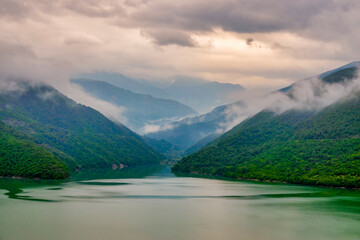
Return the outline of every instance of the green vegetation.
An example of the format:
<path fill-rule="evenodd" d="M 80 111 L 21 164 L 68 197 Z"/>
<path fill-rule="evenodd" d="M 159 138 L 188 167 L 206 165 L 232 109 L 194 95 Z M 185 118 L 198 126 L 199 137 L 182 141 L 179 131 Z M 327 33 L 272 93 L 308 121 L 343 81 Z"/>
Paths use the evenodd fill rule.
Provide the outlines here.
<path fill-rule="evenodd" d="M 166 163 L 168 165 L 172 165 L 171 163 L 180 159 L 184 156 L 183 154 L 183 150 L 179 147 L 170 143 L 163 139 L 162 140 L 158 140 L 144 136 L 143 137 L 144 141 L 150 146 L 158 152 L 163 154 L 167 159 L 162 163 Z"/>
<path fill-rule="evenodd" d="M 69 168 L 53 154 L 44 148 L 33 143 L 25 136 L 19 133 L 14 129 L 0 122 L 0 149 L 2 149 L 0 153 L 0 175 L 8 177 L 24 177 L 31 178 L 54 179 L 59 179 L 69 177 Z"/>
<path fill-rule="evenodd" d="M 322 78 L 323 81 L 327 83 L 339 83 L 354 79 L 358 77 L 358 71 L 357 67 L 352 67 L 348 68 L 342 69 L 331 74 Z"/>
<path fill-rule="evenodd" d="M 0 121 L 13 128 L 24 136 L 32 148 L 41 153 L 38 159 L 28 156 L 29 162 L 37 162 L 42 164 L 34 164 L 39 168 L 29 171 L 22 166 L 18 168 L 6 168 L 7 172 L 0 175 L 13 176 L 12 175 L 36 178 L 56 178 L 67 177 L 68 174 L 58 176 L 47 174 L 45 166 L 46 160 L 52 161 L 56 160 L 67 166 L 72 170 L 87 168 L 109 168 L 114 164 L 134 165 L 158 163 L 164 158 L 151 148 L 137 135 L 122 125 L 114 123 L 93 109 L 76 103 L 49 86 L 40 85 L 36 86 L 23 85 L 22 90 L 9 92 L 0 94 Z M 4 141 L 6 151 L 2 151 L 2 154 L 6 153 L 6 161 L 1 157 L 0 165 L 7 165 L 11 156 L 20 164 L 24 164 L 24 158 L 20 156 L 25 146 L 21 141 Z"/>
<path fill-rule="evenodd" d="M 317 185 L 353 187 L 360 187 L 360 101 L 359 96 L 353 96 L 319 111 L 289 111 L 279 115 L 270 112 L 264 111 L 245 121 L 198 152 L 184 158 L 173 167 L 173 171 L 178 171 L 192 173 L 211 174 L 222 175 L 227 177 L 279 181 Z"/>

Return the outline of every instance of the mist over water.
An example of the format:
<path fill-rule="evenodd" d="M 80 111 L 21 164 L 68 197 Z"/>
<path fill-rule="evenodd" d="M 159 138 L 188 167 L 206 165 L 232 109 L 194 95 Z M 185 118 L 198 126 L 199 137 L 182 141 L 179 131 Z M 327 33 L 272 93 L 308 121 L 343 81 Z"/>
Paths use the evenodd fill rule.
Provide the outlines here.
<path fill-rule="evenodd" d="M 0 181 L 0 239 L 8 240 L 17 239 L 52 239 L 56 240 L 71 239 L 152 239 L 156 240 L 163 239 L 231 239 L 277 239 L 358 239 L 360 232 L 358 225 L 360 218 L 360 196 L 358 192 L 338 189 L 309 187 L 292 185 L 259 183 L 185 177 L 176 177 L 170 173 L 168 169 L 162 170 L 156 166 L 147 168 L 130 168 L 125 171 L 94 171 L 82 172 L 74 176 L 73 180 L 64 182 L 40 182 L 4 179 Z"/>

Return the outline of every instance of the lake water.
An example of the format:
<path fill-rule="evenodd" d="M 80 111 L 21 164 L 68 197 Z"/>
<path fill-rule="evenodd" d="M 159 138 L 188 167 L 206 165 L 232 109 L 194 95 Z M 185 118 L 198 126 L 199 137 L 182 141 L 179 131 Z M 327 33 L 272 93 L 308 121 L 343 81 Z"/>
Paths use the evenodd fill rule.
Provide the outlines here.
<path fill-rule="evenodd" d="M 140 168 L 124 169 L 116 171 L 95 171 L 78 173 L 71 181 L 57 182 L 13 180 L 0 179 L 0 240 L 62 240 L 66 239 L 83 240 L 140 240 L 144 239 L 159 240 L 189 240 L 210 240 L 214 239 L 239 240 L 274 239 L 278 240 L 309 239 L 360 239 L 360 191 L 354 191 L 281 184 L 273 184 L 186 177 L 176 177 L 167 170 L 156 167 Z"/>

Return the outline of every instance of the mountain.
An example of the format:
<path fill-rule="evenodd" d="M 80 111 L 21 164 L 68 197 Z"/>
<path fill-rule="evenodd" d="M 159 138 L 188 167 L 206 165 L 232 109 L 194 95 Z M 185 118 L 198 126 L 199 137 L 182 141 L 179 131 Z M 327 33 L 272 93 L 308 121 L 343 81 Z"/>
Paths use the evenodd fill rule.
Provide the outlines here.
<path fill-rule="evenodd" d="M 189 147 L 184 151 L 182 156 L 185 156 L 194 153 L 198 151 L 207 145 L 215 139 L 219 137 L 222 134 L 213 133 L 201 139 L 191 146 Z"/>
<path fill-rule="evenodd" d="M 179 159 L 183 156 L 183 151 L 181 148 L 166 141 L 164 139 L 160 140 L 155 139 L 144 136 L 143 138 L 146 143 L 154 149 L 159 152 L 166 156 L 168 162 L 169 161 L 175 161 Z"/>
<path fill-rule="evenodd" d="M 226 122 L 234 120 L 227 118 L 228 114 L 227 114 L 230 109 L 235 106 L 239 107 L 243 106 L 242 102 L 237 102 L 232 104 L 219 106 L 212 110 L 211 112 L 197 116 L 184 119 L 180 121 L 173 122 L 167 126 L 162 127 L 165 129 L 159 131 L 150 133 L 145 136 L 159 140 L 164 140 L 176 146 L 177 146 L 185 152 L 186 150 L 196 144 L 198 147 L 193 146 L 196 148 L 202 147 L 225 131 L 226 127 Z"/>
<path fill-rule="evenodd" d="M 86 168 L 108 168 L 113 166 L 126 165 L 135 165 L 153 163 L 158 163 L 164 158 L 147 145 L 142 138 L 124 126 L 119 124 L 114 123 L 92 108 L 81 105 L 76 103 L 48 85 L 40 84 L 30 84 L 22 82 L 18 82 L 15 90 L 0 92 L 0 121 L 4 124 L 6 128 L 12 128 L 24 136 L 25 146 L 29 141 L 29 148 L 33 147 L 49 155 L 51 161 L 60 160 L 62 164 L 66 164 L 71 170 Z M 28 175 L 24 174 L 25 168 L 13 170 L 15 176 L 36 177 L 39 175 Z M 0 162 L 8 159 L 0 157 Z M 12 161 L 21 161 L 20 157 Z M 30 156 L 25 159 L 31 159 Z"/>
<path fill-rule="evenodd" d="M 112 73 L 101 71 L 99 72 L 87 73 L 81 74 L 75 77 L 75 79 L 91 79 L 100 81 L 104 81 L 113 85 L 117 87 L 125 89 L 131 91 L 135 93 L 150 95 L 161 98 L 170 98 L 170 96 L 162 89 L 156 86 L 152 83 L 143 79 L 136 79 L 125 76 L 119 73 Z"/>
<path fill-rule="evenodd" d="M 221 175 L 228 177 L 278 181 L 284 181 L 292 183 L 348 187 L 360 187 L 360 91 L 357 90 L 328 106 L 320 109 L 316 108 L 292 109 L 279 113 L 268 110 L 264 110 L 242 122 L 231 130 L 215 140 L 204 148 L 197 152 L 184 158 L 173 167 L 173 171 L 190 172 Z M 358 83 L 357 76 L 357 68 L 354 72 L 354 65 L 333 71 L 325 75 L 321 75 L 321 82 L 326 88 L 333 85 L 333 90 L 351 82 Z M 297 83 L 284 92 L 291 98 L 295 98 L 294 91 L 298 88 Z"/>
<path fill-rule="evenodd" d="M 358 76 L 357 75 L 358 68 L 360 67 L 360 61 L 355 61 L 340 67 L 323 73 L 317 76 L 316 77 L 327 83 L 340 83 L 349 80 L 353 79 Z M 313 77 L 309 78 L 307 78 L 294 83 L 289 86 L 288 86 L 277 91 L 281 92 L 286 93 L 290 91 L 295 86 L 299 84 L 299 82 L 310 81 Z"/>
<path fill-rule="evenodd" d="M 228 104 L 237 99 L 237 95 L 244 89 L 241 85 L 208 81 L 198 78 L 192 78 L 184 76 L 177 76 L 167 81 L 149 81 L 141 79 L 136 79 L 127 77 L 119 73 L 93 72 L 94 73 L 81 74 L 75 77 L 78 79 L 90 79 L 107 82 L 115 86 L 134 92 L 134 93 L 145 94 L 160 98 L 173 99 L 194 109 L 198 112 L 204 113 L 209 111 L 215 107 L 221 105 Z"/>
<path fill-rule="evenodd" d="M 0 146 L 2 150 L 0 154 L 0 176 L 10 177 L 15 176 L 28 177 L 33 178 L 52 179 L 67 178 L 70 174 L 68 166 L 47 149 L 34 143 L 33 141 L 10 126 L 5 125 L 3 122 L 0 122 Z"/>
<path fill-rule="evenodd" d="M 86 79 L 75 79 L 71 82 L 81 86 L 84 91 L 99 99 L 109 102 L 125 109 L 122 115 L 126 117 L 128 126 L 139 131 L 146 125 L 151 123 L 164 121 L 167 119 L 179 119 L 191 115 L 198 114 L 191 108 L 173 100 L 157 98 L 147 95 L 135 93 L 115 86 L 103 81 L 90 80 Z"/>
<path fill-rule="evenodd" d="M 256 110 L 259 107 L 253 108 L 247 102 L 238 101 L 234 103 L 220 106 L 208 113 L 198 116 L 186 118 L 180 121 L 176 121 L 161 127 L 159 131 L 149 133 L 145 136 L 160 140 L 163 139 L 179 147 L 183 150 L 183 156 L 187 154 L 192 153 L 197 150 L 206 145 L 227 130 L 236 125 L 242 120 L 257 113 Z M 326 72 L 315 77 L 316 78 L 321 78 L 322 82 L 329 83 L 343 82 L 347 80 L 356 77 L 357 70 L 356 66 L 360 66 L 360 62 L 354 62 L 336 69 Z M 306 85 L 307 81 L 311 86 L 314 77 L 301 80 L 287 87 L 274 92 L 268 95 L 268 98 L 280 92 L 291 96 L 294 86 Z M 321 93 L 314 93 L 315 95 Z"/>
<path fill-rule="evenodd" d="M 334 76 L 337 76 L 333 74 L 337 72 L 339 73 L 344 71 L 341 70 L 354 69 L 356 69 L 360 67 L 360 61 L 354 61 L 350 63 L 342 66 L 338 68 L 330 70 L 319 75 L 320 78 L 322 79 L 327 77 L 331 75 Z"/>
<path fill-rule="evenodd" d="M 237 84 L 224 83 L 208 81 L 201 79 L 197 78 L 193 78 L 182 76 L 178 76 L 173 79 L 170 84 L 166 85 L 163 89 L 168 93 L 171 98 L 190 106 L 200 112 L 208 112 L 216 106 L 218 106 L 231 103 L 244 89 L 243 87 Z"/>

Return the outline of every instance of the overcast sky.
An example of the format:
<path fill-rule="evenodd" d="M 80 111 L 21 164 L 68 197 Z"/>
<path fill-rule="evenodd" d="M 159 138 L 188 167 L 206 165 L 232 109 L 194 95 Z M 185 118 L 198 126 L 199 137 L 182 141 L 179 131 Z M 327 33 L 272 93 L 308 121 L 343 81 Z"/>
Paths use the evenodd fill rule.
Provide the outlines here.
<path fill-rule="evenodd" d="M 0 0 L 0 79 L 12 76 L 46 80 L 56 85 L 61 85 L 68 77 L 77 73 L 99 70 L 120 72 L 128 76 L 149 79 L 169 79 L 176 75 L 186 75 L 224 82 L 238 83 L 246 87 L 270 88 L 274 89 L 285 86 L 297 79 L 304 78 L 358 59 L 360 55 L 360 0 L 183 0 L 179 1 L 163 0 L 16 0 Z"/>

